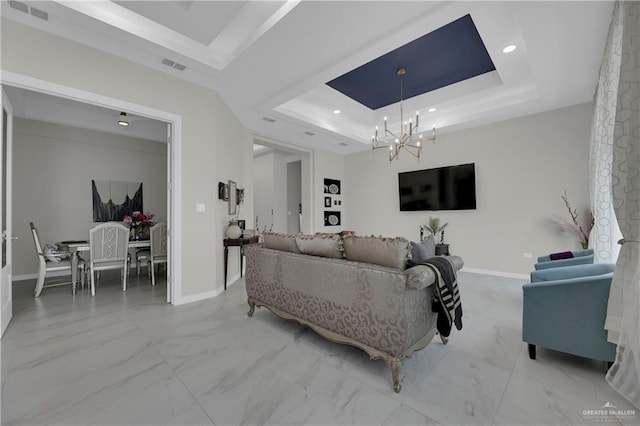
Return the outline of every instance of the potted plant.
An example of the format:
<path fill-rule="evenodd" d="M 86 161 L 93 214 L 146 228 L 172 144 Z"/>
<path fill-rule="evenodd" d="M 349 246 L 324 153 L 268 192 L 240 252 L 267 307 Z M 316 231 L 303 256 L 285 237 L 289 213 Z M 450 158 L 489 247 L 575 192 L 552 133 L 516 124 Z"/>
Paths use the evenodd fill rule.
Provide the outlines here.
<path fill-rule="evenodd" d="M 440 242 L 435 245 L 435 255 L 449 255 L 449 244 L 444 244 L 444 231 L 448 224 L 449 223 L 440 224 L 440 219 L 438 218 L 430 217 L 428 223 L 425 225 L 421 226 L 421 231 L 422 233 L 425 229 L 437 242 L 439 234 L 439 240 Z"/>

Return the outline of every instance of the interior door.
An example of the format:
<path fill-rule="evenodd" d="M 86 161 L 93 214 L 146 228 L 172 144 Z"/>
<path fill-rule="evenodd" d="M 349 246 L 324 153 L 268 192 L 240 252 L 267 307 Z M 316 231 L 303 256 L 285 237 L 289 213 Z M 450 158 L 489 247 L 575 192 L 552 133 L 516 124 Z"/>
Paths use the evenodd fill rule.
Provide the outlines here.
<path fill-rule="evenodd" d="M 0 151 L 0 172 L 1 178 L 0 193 L 1 203 L 0 210 L 2 230 L 1 246 L 2 268 L 0 279 L 0 336 L 3 335 L 12 317 L 12 243 L 11 214 L 12 208 L 11 185 L 12 131 L 12 109 L 4 90 L 2 90 L 1 102 L 2 110 L 2 122 L 1 126 L 2 142 L 2 148 Z"/>

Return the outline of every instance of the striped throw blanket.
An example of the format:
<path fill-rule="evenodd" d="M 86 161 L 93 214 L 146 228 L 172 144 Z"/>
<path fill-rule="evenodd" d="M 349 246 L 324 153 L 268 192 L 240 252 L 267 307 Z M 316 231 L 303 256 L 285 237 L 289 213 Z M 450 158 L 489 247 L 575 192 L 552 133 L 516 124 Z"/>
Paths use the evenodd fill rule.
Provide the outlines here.
<path fill-rule="evenodd" d="M 462 327 L 462 309 L 457 280 L 456 269 L 447 256 L 437 256 L 426 260 L 422 264 L 432 269 L 436 277 L 436 282 L 434 294 L 434 302 L 432 306 L 432 310 L 437 313 L 437 327 L 439 334 L 445 337 L 449 337 L 451 329 L 454 324 L 459 331 Z"/>

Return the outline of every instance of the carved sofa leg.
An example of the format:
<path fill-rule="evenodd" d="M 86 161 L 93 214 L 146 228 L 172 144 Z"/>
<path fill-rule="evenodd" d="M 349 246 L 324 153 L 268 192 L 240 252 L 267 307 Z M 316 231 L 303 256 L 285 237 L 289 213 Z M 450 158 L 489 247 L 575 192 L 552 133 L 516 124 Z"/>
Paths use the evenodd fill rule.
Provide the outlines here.
<path fill-rule="evenodd" d="M 248 316 L 251 317 L 253 316 L 255 309 L 256 305 L 254 301 L 252 299 L 248 299 L 248 303 L 250 308 L 249 309 Z"/>
<path fill-rule="evenodd" d="M 392 372 L 393 384 L 394 392 L 399 393 L 402 387 L 399 380 L 399 375 L 401 364 L 402 362 L 400 358 L 395 357 L 391 357 L 386 360 Z"/>

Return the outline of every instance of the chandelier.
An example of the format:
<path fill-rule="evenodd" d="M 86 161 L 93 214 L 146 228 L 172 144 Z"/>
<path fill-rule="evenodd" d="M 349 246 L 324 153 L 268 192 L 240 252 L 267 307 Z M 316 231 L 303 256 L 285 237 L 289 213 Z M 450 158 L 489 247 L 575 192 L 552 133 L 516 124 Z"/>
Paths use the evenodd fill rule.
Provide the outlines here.
<path fill-rule="evenodd" d="M 415 157 L 419 159 L 424 142 L 436 140 L 436 132 L 435 125 L 432 129 L 431 134 L 428 138 L 423 137 L 423 134 L 417 131 L 419 124 L 419 112 L 416 112 L 415 121 L 415 125 L 411 119 L 404 121 L 403 110 L 403 77 L 406 73 L 406 69 L 401 67 L 396 70 L 396 74 L 400 77 L 400 130 L 397 134 L 388 129 L 387 117 L 384 117 L 384 134 L 383 139 L 379 139 L 378 134 L 378 128 L 376 125 L 374 134 L 372 137 L 372 150 L 383 148 L 388 149 L 390 162 L 397 158 L 401 150 L 403 149 Z"/>

